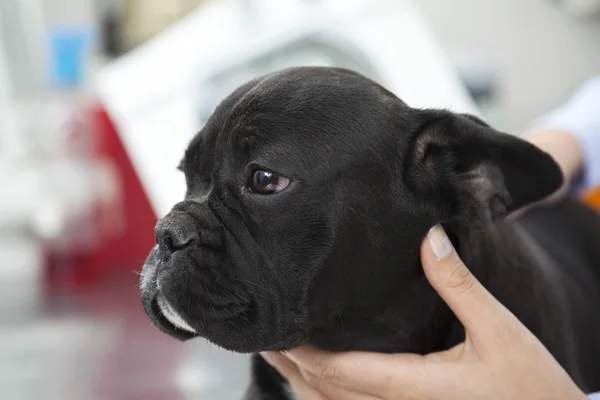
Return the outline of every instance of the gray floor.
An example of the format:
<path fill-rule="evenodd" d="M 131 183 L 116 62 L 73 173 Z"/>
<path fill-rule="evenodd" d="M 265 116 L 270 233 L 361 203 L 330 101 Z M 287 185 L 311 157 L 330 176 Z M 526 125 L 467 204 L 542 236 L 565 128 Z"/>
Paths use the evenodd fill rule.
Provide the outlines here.
<path fill-rule="evenodd" d="M 452 57 L 458 57 L 465 52 L 477 54 L 494 62 L 500 73 L 500 98 L 502 102 L 502 117 L 498 127 L 515 133 L 524 128 L 531 119 L 559 104 L 587 77 L 600 73 L 600 18 L 593 20 L 578 19 L 563 12 L 551 0 L 415 0 L 429 20 L 439 39 Z"/>

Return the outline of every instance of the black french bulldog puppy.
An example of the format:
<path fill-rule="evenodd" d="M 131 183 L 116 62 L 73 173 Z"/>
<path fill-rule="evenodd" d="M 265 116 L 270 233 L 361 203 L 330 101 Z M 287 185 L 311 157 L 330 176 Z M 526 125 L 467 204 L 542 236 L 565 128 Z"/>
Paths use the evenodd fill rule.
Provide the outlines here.
<path fill-rule="evenodd" d="M 153 322 L 166 333 L 182 340 L 202 336 L 221 347 L 241 353 L 288 349 L 307 344 L 331 351 L 353 350 L 426 353 L 449 348 L 465 338 L 462 326 L 426 280 L 419 259 L 420 243 L 433 224 L 443 223 L 463 259 L 484 285 L 536 334 L 584 390 L 600 390 L 600 279 L 594 275 L 589 259 L 600 260 L 595 244 L 573 265 L 563 251 L 551 256 L 523 228 L 501 218 L 511 211 L 549 195 L 562 185 L 562 174 L 550 156 L 517 137 L 499 133 L 475 117 L 446 111 L 411 108 L 378 84 L 354 72 L 332 68 L 292 68 L 262 77 L 241 86 L 220 104 L 201 132 L 191 141 L 180 167 L 187 179 L 187 195 L 155 226 L 157 243 L 144 265 L 141 284 L 142 303 Z M 256 355 L 253 360 L 254 378 L 247 399 L 287 399 L 287 387 L 276 371 Z M 577 205 L 567 203 L 557 215 L 577 214 L 588 228 L 579 229 L 566 223 L 579 243 L 600 232 L 598 217 Z"/>

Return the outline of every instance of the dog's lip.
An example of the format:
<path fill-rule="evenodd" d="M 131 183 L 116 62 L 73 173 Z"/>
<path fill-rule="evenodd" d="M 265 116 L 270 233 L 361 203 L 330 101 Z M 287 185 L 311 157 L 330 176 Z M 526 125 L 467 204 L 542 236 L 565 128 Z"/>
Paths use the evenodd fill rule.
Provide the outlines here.
<path fill-rule="evenodd" d="M 154 297 L 151 303 L 150 307 L 152 315 L 156 323 L 161 329 L 165 330 L 169 334 L 181 340 L 188 340 L 193 338 L 197 336 L 197 334 L 193 332 L 182 329 L 176 326 L 170 321 L 165 317 L 159 305 L 159 294 L 157 293 Z"/>
<path fill-rule="evenodd" d="M 171 305 L 168 301 L 163 295 L 159 293 L 157 297 L 157 301 L 158 305 L 162 312 L 162 315 L 178 328 L 189 331 L 196 334 L 196 330 L 188 324 L 188 323 Z"/>
<path fill-rule="evenodd" d="M 237 318 L 248 321 L 254 307 L 254 303 L 251 301 L 247 302 L 232 302 L 225 304 L 214 304 L 208 303 L 203 313 L 203 320 L 202 325 L 209 323 L 220 323 Z M 194 333 L 176 325 L 165 316 L 164 312 L 159 303 L 161 298 L 166 299 L 158 289 L 150 302 L 150 313 L 155 323 L 163 330 L 167 333 L 181 340 L 187 340 L 199 336 L 201 333 L 197 328 L 193 327 Z M 168 305 L 174 310 L 172 305 Z M 200 331 L 203 330 L 201 325 Z"/>

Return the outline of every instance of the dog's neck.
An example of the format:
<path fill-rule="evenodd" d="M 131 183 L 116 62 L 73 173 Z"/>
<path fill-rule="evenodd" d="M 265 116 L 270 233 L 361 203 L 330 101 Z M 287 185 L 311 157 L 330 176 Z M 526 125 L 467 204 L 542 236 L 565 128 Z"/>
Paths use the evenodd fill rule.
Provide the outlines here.
<path fill-rule="evenodd" d="M 414 352 L 423 354 L 447 349 L 464 339 L 464 331 L 456 318 L 430 285 L 422 273 L 410 285 L 406 285 L 392 293 L 382 293 L 386 298 L 385 308 L 370 315 L 363 313 L 361 318 L 341 311 L 333 317 L 330 324 L 321 328 L 316 328 L 312 335 L 311 344 L 334 351 L 356 350 L 386 352 Z M 472 229 L 455 225 L 445 226 L 459 254 L 475 275 L 493 294 L 502 297 L 507 293 L 502 283 L 517 280 L 533 281 L 527 265 L 533 263 L 525 248 L 520 245 L 514 225 L 510 222 L 503 221 L 485 228 Z"/>

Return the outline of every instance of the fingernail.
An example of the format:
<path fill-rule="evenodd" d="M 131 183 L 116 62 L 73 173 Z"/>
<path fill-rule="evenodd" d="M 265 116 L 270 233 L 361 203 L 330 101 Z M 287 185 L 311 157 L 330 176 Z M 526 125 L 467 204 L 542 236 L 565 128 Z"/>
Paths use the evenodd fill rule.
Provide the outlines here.
<path fill-rule="evenodd" d="M 453 246 L 442 227 L 440 225 L 436 225 L 432 228 L 431 228 L 427 236 L 432 251 L 435 257 L 439 260 L 445 259 L 451 255 L 453 251 Z"/>
<path fill-rule="evenodd" d="M 267 352 L 261 352 L 260 354 L 265 361 L 270 365 L 274 367 L 275 365 L 272 355 Z"/>

